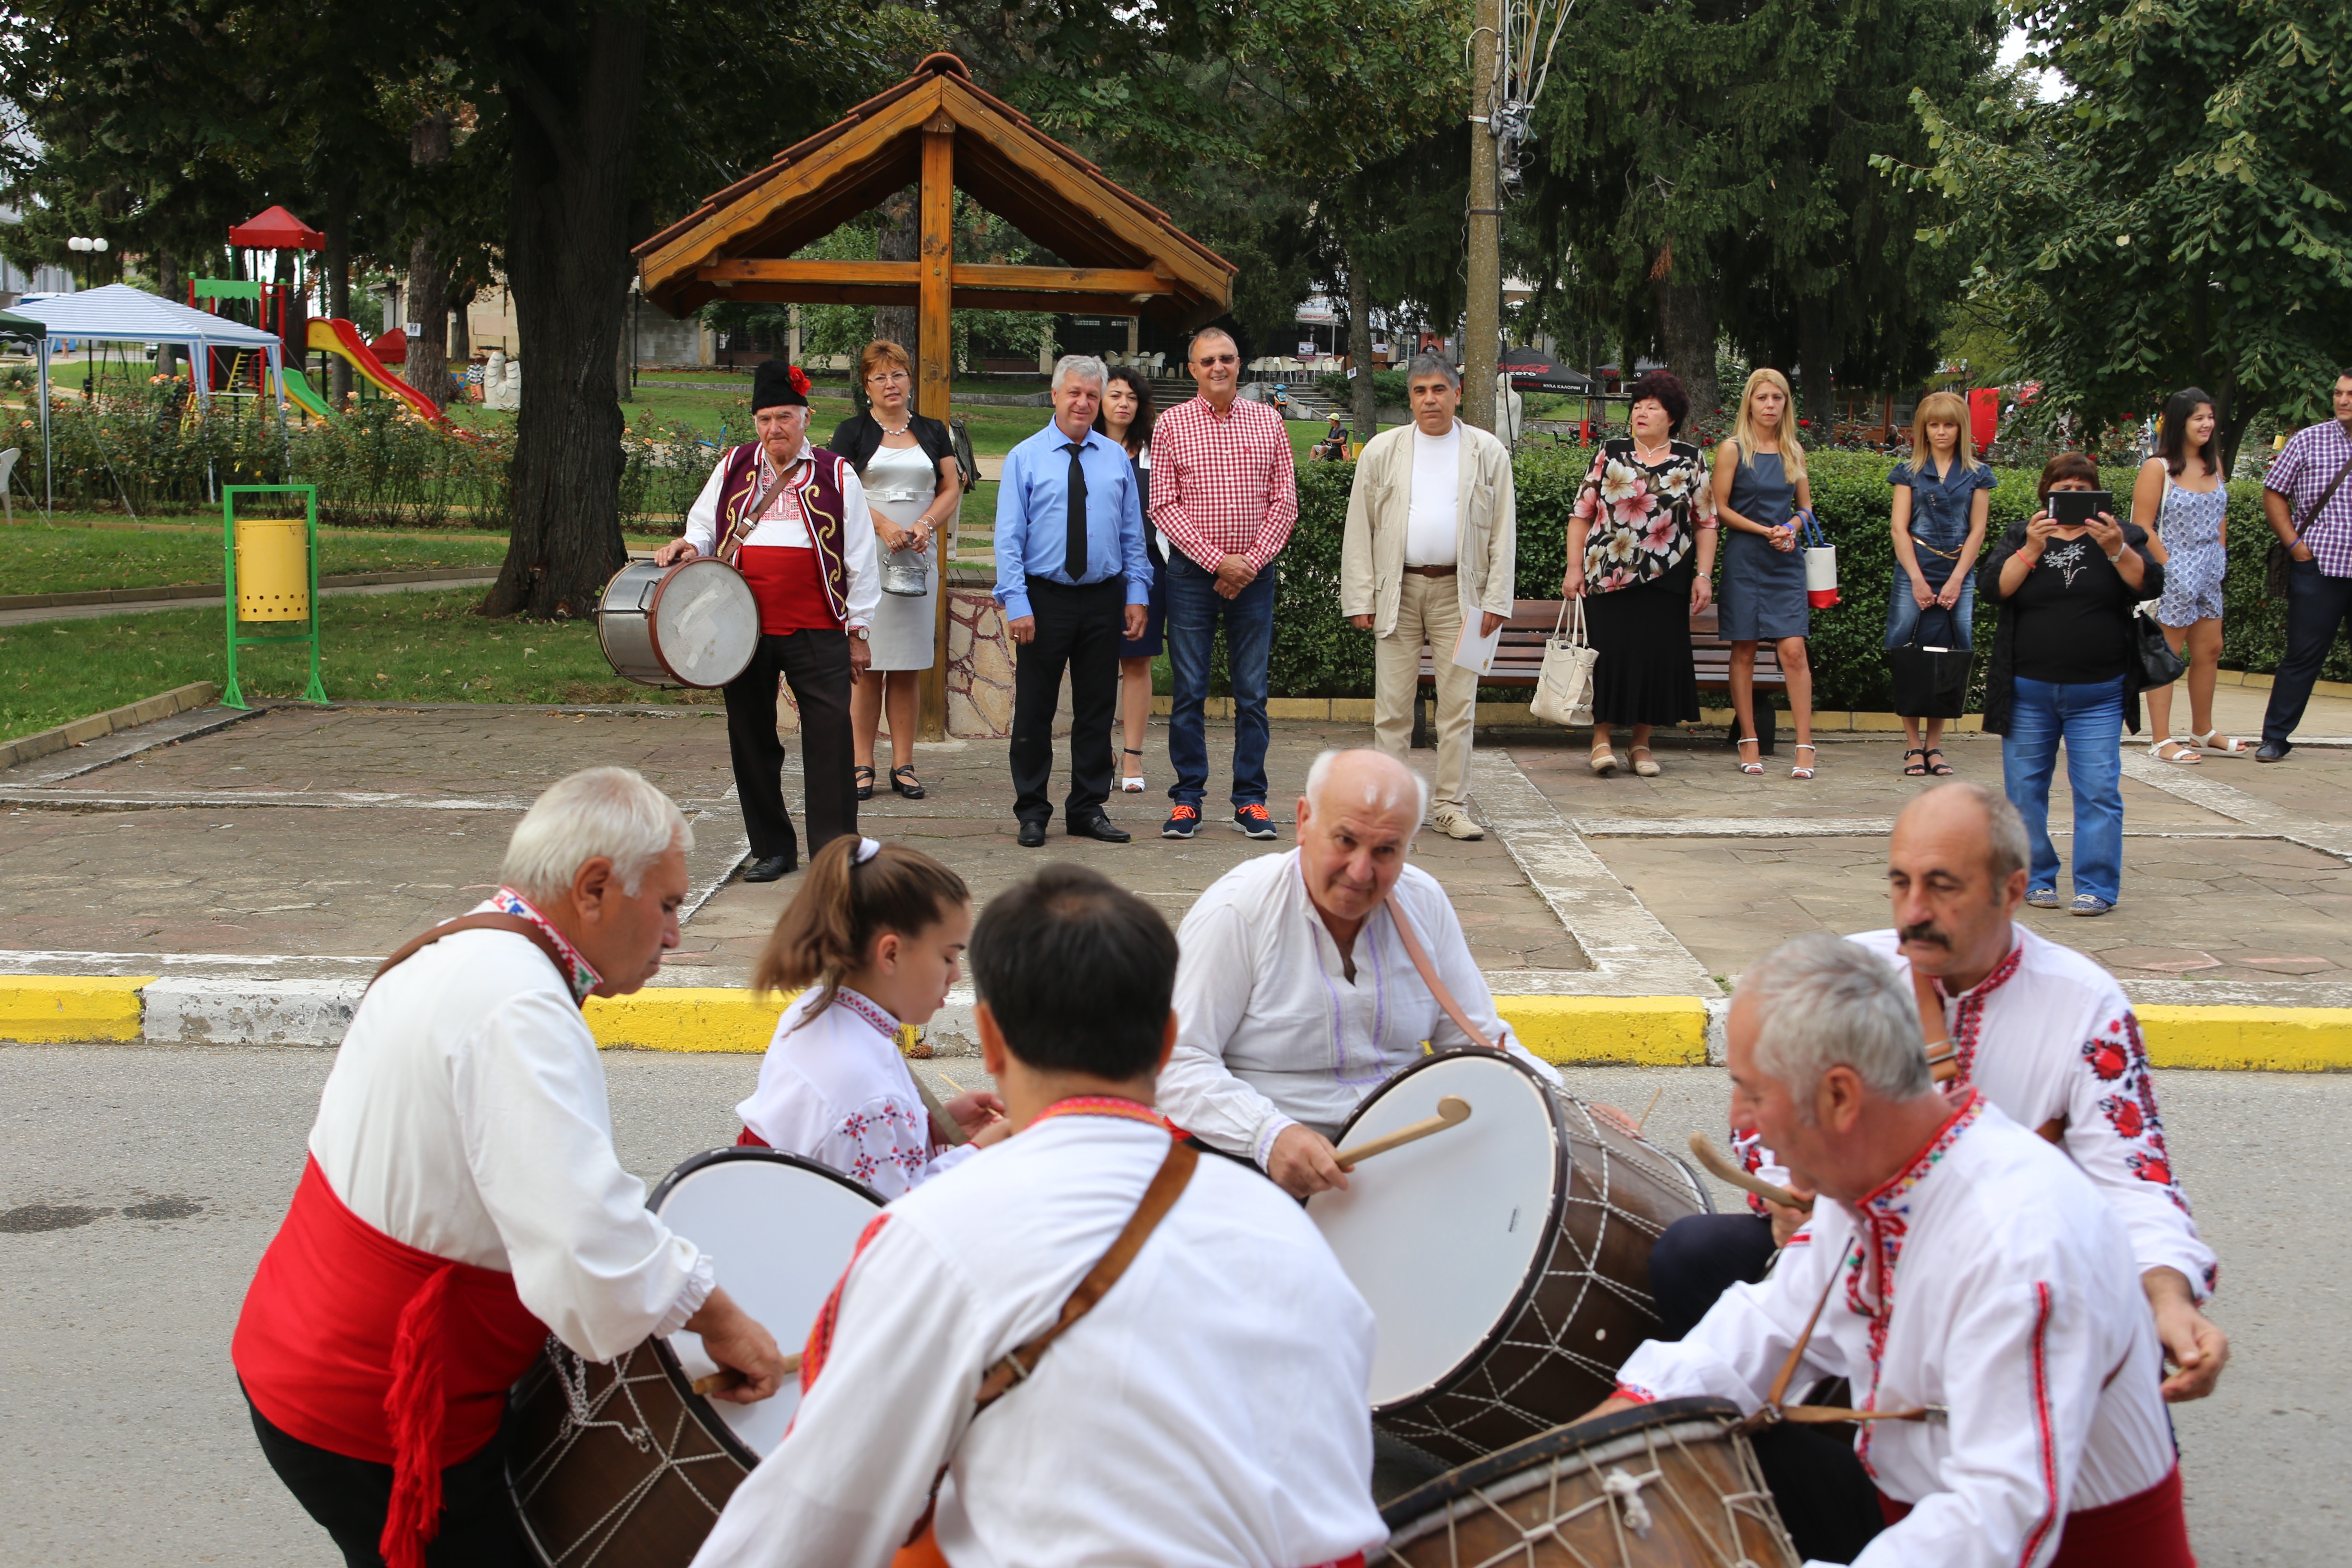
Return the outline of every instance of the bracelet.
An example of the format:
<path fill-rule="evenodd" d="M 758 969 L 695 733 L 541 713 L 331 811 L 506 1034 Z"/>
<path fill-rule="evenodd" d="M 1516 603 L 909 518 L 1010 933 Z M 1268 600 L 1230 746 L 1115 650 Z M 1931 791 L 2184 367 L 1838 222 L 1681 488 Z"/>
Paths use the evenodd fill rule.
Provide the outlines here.
<path fill-rule="evenodd" d="M 2119 548 L 2116 552 L 2106 555 L 2106 560 L 2112 564 L 2119 563 L 2124 553 L 2123 549 Z"/>

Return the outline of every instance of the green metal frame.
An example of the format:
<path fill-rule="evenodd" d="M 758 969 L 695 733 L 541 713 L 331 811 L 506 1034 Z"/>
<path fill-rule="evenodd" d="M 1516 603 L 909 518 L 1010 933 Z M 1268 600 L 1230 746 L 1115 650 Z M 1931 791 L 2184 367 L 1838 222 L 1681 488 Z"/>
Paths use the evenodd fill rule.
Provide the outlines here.
<path fill-rule="evenodd" d="M 293 485 L 236 485 L 222 487 L 226 597 L 225 609 L 227 675 L 223 707 L 250 710 L 243 698 L 237 674 L 238 648 L 260 645 L 307 642 L 310 647 L 310 682 L 302 701 L 329 704 L 321 681 L 316 507 L 317 486 L 313 484 Z M 240 637 L 236 541 L 236 504 L 238 495 L 298 494 L 304 498 L 306 509 L 306 552 L 309 581 L 309 630 L 306 634 L 266 637 Z"/>

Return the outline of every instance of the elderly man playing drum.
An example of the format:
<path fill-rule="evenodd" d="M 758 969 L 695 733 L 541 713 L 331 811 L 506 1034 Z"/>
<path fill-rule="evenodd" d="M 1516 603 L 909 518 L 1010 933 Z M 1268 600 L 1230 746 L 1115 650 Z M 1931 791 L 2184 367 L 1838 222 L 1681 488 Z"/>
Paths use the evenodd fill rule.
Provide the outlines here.
<path fill-rule="evenodd" d="M 799 713 L 810 855 L 835 837 L 858 831 L 850 705 L 851 685 L 870 665 L 868 630 L 881 597 L 877 540 L 862 483 L 845 458 L 807 441 L 809 381 L 800 368 L 769 360 L 755 371 L 751 402 L 759 440 L 728 449 L 689 510 L 683 537 L 663 545 L 654 558 L 659 565 L 714 554 L 742 571 L 759 607 L 761 637 L 750 664 L 724 689 L 733 773 L 751 847 L 745 881 L 772 881 L 798 869 L 799 847 L 782 790 L 782 745 L 776 728 L 779 679 L 789 684 Z"/>
<path fill-rule="evenodd" d="M 1766 1282 L 1731 1287 L 1683 1341 L 1644 1342 L 1622 1367 L 1618 1393 L 1591 1414 L 1690 1396 L 1730 1400 L 1761 1426 L 1854 1416 L 1792 1404 L 1817 1379 L 1847 1378 L 1886 1528 L 1852 1560 L 1860 1568 L 1937 1564 L 2191 1568 L 2177 1456 L 2160 1388 L 2161 1352 L 2122 1217 L 2083 1168 L 1969 1087 L 1948 1098 L 1932 1082 L 1911 985 L 1874 952 L 1824 933 L 1807 934 L 1771 952 L 1742 976 L 1727 1020 L 1735 1118 L 1759 1131 L 1818 1201 Z M 1810 1475 L 1774 1478 L 1784 1496 Z"/>
<path fill-rule="evenodd" d="M 247 1295 L 231 1351 L 265 1457 L 352 1563 L 419 1568 L 426 1561 L 471 1563 L 525 1560 L 499 1439 L 508 1388 L 530 1367 L 551 1333 L 583 1356 L 602 1361 L 681 1328 L 700 1334 L 710 1359 L 746 1380 L 722 1397 L 747 1404 L 773 1394 L 785 1370 L 775 1340 L 715 1285 L 712 1261 L 646 1211 L 645 1187 L 618 1163 L 597 1046 L 581 1015 L 585 997 L 637 992 L 677 942 L 691 833 L 674 804 L 634 772 L 604 767 L 573 774 L 545 792 L 514 830 L 497 892 L 469 914 L 415 938 L 385 963 L 359 1006 L 323 1091 L 299 1188 Z"/>
<path fill-rule="evenodd" d="M 1262 857 L 1228 872 L 1200 897 L 1182 922 L 1176 1005 L 1181 1027 L 1173 1055 L 1160 1081 L 1159 1103 L 1165 1115 L 1213 1150 L 1255 1163 L 1294 1196 L 1348 1185 L 1330 1141 L 1367 1093 L 1423 1054 L 1423 1041 L 1441 1048 L 1472 1044 L 1470 1030 L 1519 1057 L 1556 1084 L 1558 1074 L 1526 1052 L 1499 1016 L 1442 886 L 1405 859 L 1427 805 L 1427 783 L 1389 754 L 1368 749 L 1323 753 L 1313 764 L 1297 807 L 1298 847 L 1285 855 Z"/>

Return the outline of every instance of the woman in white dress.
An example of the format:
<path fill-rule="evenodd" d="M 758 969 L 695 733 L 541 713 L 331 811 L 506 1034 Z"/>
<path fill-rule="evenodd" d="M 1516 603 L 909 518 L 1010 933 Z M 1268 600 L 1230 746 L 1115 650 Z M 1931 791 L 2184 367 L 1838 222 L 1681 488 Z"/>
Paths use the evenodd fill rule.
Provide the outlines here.
<path fill-rule="evenodd" d="M 912 767 L 921 672 L 933 667 L 940 560 L 939 542 L 960 503 L 961 482 L 946 425 L 911 411 L 912 369 L 908 351 L 893 342 L 875 341 L 861 354 L 861 370 L 870 408 L 838 426 L 828 446 L 849 460 L 861 478 L 877 535 L 885 590 L 869 634 L 872 659 L 867 677 L 853 686 L 851 703 L 857 799 L 870 799 L 874 792 L 877 728 L 887 706 L 892 748 L 891 789 L 907 799 L 922 799 L 926 792 Z M 924 592 L 918 597 L 891 591 L 908 552 L 921 552 Z"/>

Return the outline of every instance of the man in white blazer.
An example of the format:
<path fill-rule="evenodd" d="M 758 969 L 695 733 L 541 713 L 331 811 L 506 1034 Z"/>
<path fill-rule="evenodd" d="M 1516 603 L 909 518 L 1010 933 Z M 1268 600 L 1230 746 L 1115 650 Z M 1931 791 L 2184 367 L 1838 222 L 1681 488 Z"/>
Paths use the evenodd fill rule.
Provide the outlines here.
<path fill-rule="evenodd" d="M 1341 603 L 1352 625 L 1377 637 L 1374 737 L 1379 747 L 1402 759 L 1408 750 L 1423 645 L 1430 647 L 1436 672 L 1438 762 L 1431 825 L 1455 839 L 1478 839 L 1484 835 L 1467 811 L 1467 787 L 1477 676 L 1452 659 L 1467 618 L 1477 615 L 1476 637 L 1491 637 L 1513 608 L 1516 543 L 1515 496 L 1509 451 L 1503 440 L 1459 421 L 1460 376 L 1444 358 L 1423 353 L 1411 361 L 1406 376 L 1414 424 L 1382 432 L 1366 443 L 1357 463 L 1343 542 Z"/>

